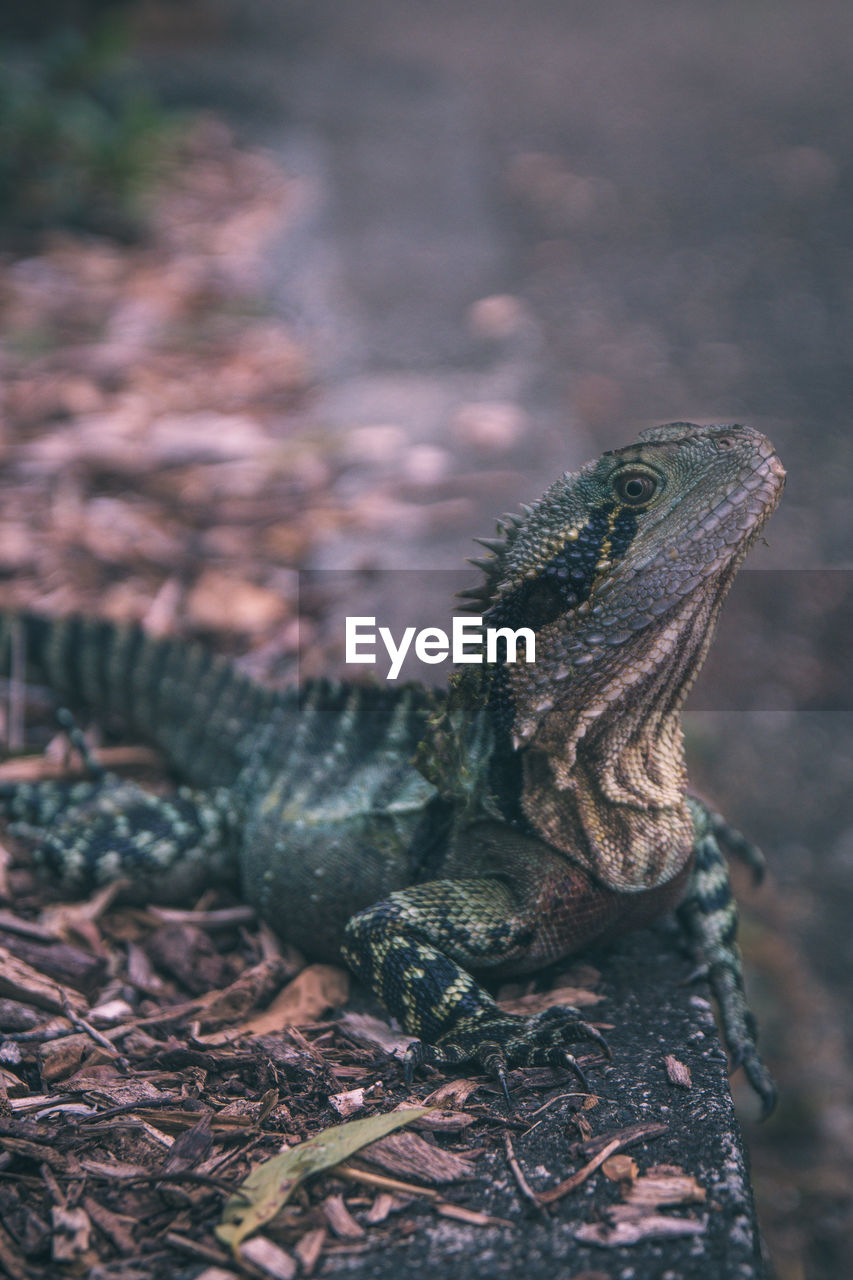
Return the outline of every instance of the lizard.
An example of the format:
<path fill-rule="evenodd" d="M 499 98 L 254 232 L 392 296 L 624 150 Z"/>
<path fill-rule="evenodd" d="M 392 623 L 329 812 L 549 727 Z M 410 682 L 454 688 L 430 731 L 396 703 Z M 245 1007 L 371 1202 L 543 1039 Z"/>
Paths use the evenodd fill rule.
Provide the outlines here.
<path fill-rule="evenodd" d="M 538 501 L 501 520 L 476 564 L 483 580 L 465 592 L 463 606 L 497 628 L 529 626 L 536 638 L 536 662 L 458 666 L 444 691 L 317 679 L 289 691 L 268 689 L 207 648 L 95 618 L 6 614 L 0 624 L 0 654 L 25 649 L 29 674 L 47 683 L 67 706 L 125 726 L 157 745 L 182 784 L 165 797 L 107 772 L 90 756 L 84 780 L 0 783 L 0 809 L 63 888 L 78 892 L 127 876 L 151 900 L 179 901 L 215 883 L 235 883 L 264 920 L 311 959 L 342 961 L 375 992 L 411 1037 L 405 1070 L 472 1061 L 499 1080 L 508 1099 L 506 1075 L 512 1066 L 563 1065 L 587 1081 L 571 1049 L 582 1042 L 606 1043 L 572 1006 L 555 1006 L 531 1018 L 502 1011 L 483 983 L 528 974 L 674 910 L 692 947 L 704 958 L 727 1047 L 769 1112 L 776 1088 L 758 1050 L 756 1025 L 746 999 L 726 853 L 743 858 L 758 875 L 764 862 L 758 850 L 688 790 L 680 708 L 708 650 L 721 604 L 745 555 L 780 499 L 786 474 L 767 437 L 747 426 L 674 423 L 641 432 L 637 440 L 558 478 Z"/>

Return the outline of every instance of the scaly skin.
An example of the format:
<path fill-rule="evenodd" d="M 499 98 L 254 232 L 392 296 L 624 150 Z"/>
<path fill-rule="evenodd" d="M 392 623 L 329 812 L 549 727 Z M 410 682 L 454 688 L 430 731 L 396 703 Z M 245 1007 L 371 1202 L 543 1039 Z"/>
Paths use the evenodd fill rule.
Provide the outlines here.
<path fill-rule="evenodd" d="M 4 636 L 18 632 L 33 670 L 68 703 L 120 721 L 156 743 L 189 785 L 165 801 L 106 773 L 79 784 L 5 785 L 0 801 L 61 882 L 75 889 L 129 875 L 143 895 L 172 899 L 239 872 L 244 895 L 279 932 L 315 958 L 344 959 L 416 1038 L 408 1064 L 475 1061 L 503 1080 L 511 1065 L 564 1064 L 579 1071 L 570 1047 L 602 1038 L 570 1008 L 528 1019 L 503 1013 L 473 975 L 496 977 L 531 972 L 600 939 L 641 926 L 673 907 L 708 966 L 727 1043 L 769 1111 L 776 1093 L 757 1050 L 736 941 L 737 919 L 722 848 L 758 867 L 758 852 L 687 791 L 679 711 L 709 646 L 720 605 L 744 556 L 780 499 L 785 475 L 769 441 L 749 427 L 667 424 L 557 481 L 525 515 L 505 518 L 482 561 L 483 585 L 465 594 L 488 625 L 534 628 L 537 662 L 468 666 L 452 677 L 447 696 L 410 686 L 392 690 L 317 682 L 299 693 L 271 694 L 198 648 L 89 620 L 5 619 Z"/>

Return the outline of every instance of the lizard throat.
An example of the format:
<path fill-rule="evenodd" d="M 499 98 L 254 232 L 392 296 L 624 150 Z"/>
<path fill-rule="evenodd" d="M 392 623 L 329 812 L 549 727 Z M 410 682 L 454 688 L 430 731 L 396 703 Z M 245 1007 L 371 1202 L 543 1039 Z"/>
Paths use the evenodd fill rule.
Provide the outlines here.
<path fill-rule="evenodd" d="M 663 624 L 635 638 L 629 660 L 624 647 L 581 678 L 564 680 L 565 696 L 556 696 L 552 707 L 538 717 L 536 728 L 519 752 L 522 758 L 521 809 L 539 836 L 578 862 L 609 887 L 622 892 L 638 892 L 666 883 L 681 871 L 692 844 L 692 825 L 686 805 L 686 777 L 680 709 L 706 654 L 718 612 L 733 573 L 733 568 L 718 581 L 716 591 L 704 591 L 687 597 Z"/>

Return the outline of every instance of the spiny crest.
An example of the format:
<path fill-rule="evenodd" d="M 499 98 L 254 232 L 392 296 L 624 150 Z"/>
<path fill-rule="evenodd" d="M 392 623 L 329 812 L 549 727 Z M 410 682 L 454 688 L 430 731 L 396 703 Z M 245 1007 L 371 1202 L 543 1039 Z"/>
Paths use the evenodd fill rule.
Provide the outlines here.
<path fill-rule="evenodd" d="M 458 611 L 479 615 L 495 600 L 500 583 L 504 579 L 508 552 L 535 511 L 539 504 L 532 505 L 522 504 L 522 514 L 506 513 L 496 523 L 497 537 L 473 539 L 490 554 L 484 557 L 469 557 L 468 562 L 483 572 L 484 580 L 475 586 L 459 591 L 456 598 L 460 600 Z"/>

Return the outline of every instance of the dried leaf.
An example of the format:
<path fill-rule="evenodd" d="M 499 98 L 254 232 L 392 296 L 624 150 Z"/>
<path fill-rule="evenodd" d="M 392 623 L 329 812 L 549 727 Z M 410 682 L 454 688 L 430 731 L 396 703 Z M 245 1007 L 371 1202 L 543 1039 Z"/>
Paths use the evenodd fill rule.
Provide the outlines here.
<path fill-rule="evenodd" d="M 222 1222 L 216 1229 L 217 1237 L 236 1252 L 242 1240 L 257 1230 L 279 1212 L 297 1186 L 307 1177 L 333 1167 L 363 1148 L 426 1113 L 428 1108 L 417 1111 L 378 1115 L 332 1127 L 276 1156 L 256 1166 L 241 1185 L 239 1191 L 226 1202 Z"/>
<path fill-rule="evenodd" d="M 326 1197 L 322 1203 L 321 1208 L 334 1234 L 340 1239 L 349 1240 L 362 1239 L 366 1233 L 364 1229 L 353 1217 L 347 1208 L 340 1193 L 336 1193 Z"/>
<path fill-rule="evenodd" d="M 122 1180 L 129 1180 L 147 1177 L 149 1170 L 143 1166 L 117 1161 L 97 1161 L 84 1159 L 80 1161 L 81 1168 L 86 1172 L 98 1178 Z"/>
<path fill-rule="evenodd" d="M 431 1114 L 422 1118 L 415 1127 L 420 1130 L 451 1133 L 459 1132 L 475 1123 L 476 1117 L 465 1113 L 436 1107 Z M 416 1109 L 417 1104 L 405 1101 L 398 1104 L 395 1110 L 399 1111 Z"/>
<path fill-rule="evenodd" d="M 241 1251 L 244 1258 L 274 1280 L 293 1280 L 297 1273 L 297 1264 L 287 1252 L 265 1237 L 257 1236 L 245 1243 Z"/>
<path fill-rule="evenodd" d="M 472 1176 L 474 1168 L 470 1162 L 452 1152 L 428 1143 L 414 1133 L 409 1132 L 389 1135 L 361 1151 L 361 1158 L 384 1169 L 389 1173 L 418 1178 L 429 1183 L 447 1182 Z M 390 1114 L 416 1116 L 417 1110 L 407 1111 L 396 1111 Z"/>
<path fill-rule="evenodd" d="M 136 1246 L 132 1232 L 135 1221 L 130 1215 L 114 1213 L 90 1196 L 83 1198 L 83 1205 L 90 1218 L 112 1243 L 119 1252 L 126 1255 L 136 1252 Z"/>
<path fill-rule="evenodd" d="M 242 1034 L 261 1035 L 282 1030 L 288 1026 L 306 1024 L 314 1021 L 329 1009 L 345 1004 L 349 994 L 349 978 L 345 971 L 335 966 L 319 964 L 309 966 L 282 990 L 265 1011 L 241 1023 L 237 1029 Z"/>
<path fill-rule="evenodd" d="M 0 994 L 47 1010 L 53 1013 L 64 1013 L 67 1004 L 75 1014 L 84 1015 L 88 1006 L 77 992 L 53 981 L 31 965 L 19 959 L 6 948 L 0 945 Z"/>
<path fill-rule="evenodd" d="M 108 1106 L 143 1106 L 147 1103 L 158 1104 L 164 1100 L 166 1095 L 148 1080 L 140 1077 L 122 1075 L 111 1064 L 87 1067 L 62 1083 L 64 1093 L 83 1094 Z"/>
<path fill-rule="evenodd" d="M 387 1053 L 402 1057 L 410 1044 L 414 1041 L 415 1037 L 393 1031 L 388 1023 L 371 1015 L 345 1012 L 339 1021 L 339 1025 L 344 1029 L 356 1040 L 371 1047 L 378 1047 Z"/>
<path fill-rule="evenodd" d="M 295 1245 L 294 1250 L 299 1260 L 305 1275 L 311 1275 L 319 1258 L 328 1233 L 323 1226 L 305 1233 Z"/>
<path fill-rule="evenodd" d="M 449 1100 L 461 1106 L 478 1088 L 482 1087 L 482 1081 L 475 1079 L 460 1078 L 445 1081 L 440 1086 L 430 1093 L 424 1101 L 426 1105 L 440 1106 Z"/>
<path fill-rule="evenodd" d="M 352 1090 L 329 1096 L 328 1101 L 343 1119 L 347 1119 L 356 1112 L 364 1108 L 365 1102 L 365 1090 L 363 1086 Z"/>
<path fill-rule="evenodd" d="M 403 1207 L 408 1202 L 388 1192 L 381 1192 L 365 1216 L 365 1220 L 371 1225 L 378 1225 L 386 1220 L 390 1213 Z"/>
<path fill-rule="evenodd" d="M 55 1205 L 52 1209 L 52 1253 L 53 1261 L 59 1263 L 80 1263 L 81 1257 L 89 1250 L 91 1231 L 91 1222 L 85 1211 L 80 1208 L 68 1208 Z"/>
<path fill-rule="evenodd" d="M 607 1159 L 602 1166 L 602 1171 L 609 1180 L 616 1182 L 631 1182 L 637 1177 L 638 1167 L 635 1161 L 629 1156 L 622 1154 L 616 1154 Z"/>
<path fill-rule="evenodd" d="M 691 1073 L 689 1067 L 678 1059 L 673 1055 L 670 1054 L 665 1056 L 664 1060 L 668 1079 L 672 1084 L 685 1089 L 691 1088 L 692 1084 Z"/>
<path fill-rule="evenodd" d="M 203 1010 L 200 1015 L 201 1024 L 207 1028 L 213 1028 L 226 1024 L 229 1028 L 249 1014 L 251 1010 L 282 989 L 282 984 L 292 971 L 282 957 L 275 956 L 243 971 L 234 982 L 223 989 L 209 992 L 202 996 L 199 1002 Z"/>
<path fill-rule="evenodd" d="M 174 1173 L 197 1167 L 210 1153 L 213 1144 L 210 1113 L 205 1113 L 195 1124 L 185 1131 L 170 1145 L 170 1149 L 163 1165 L 163 1172 Z"/>
<path fill-rule="evenodd" d="M 601 1223 L 584 1224 L 573 1231 L 575 1238 L 581 1242 L 609 1248 L 615 1248 L 632 1245 L 648 1239 L 661 1238 L 672 1238 L 703 1234 L 707 1227 L 707 1219 L 669 1217 L 662 1215 L 650 1215 L 635 1221 L 619 1222 L 612 1226 Z"/>
<path fill-rule="evenodd" d="M 626 1206 L 641 1212 L 649 1208 L 694 1203 L 703 1203 L 706 1199 L 706 1191 L 693 1176 L 680 1171 L 669 1173 L 648 1173 L 637 1177 L 626 1196 Z"/>

